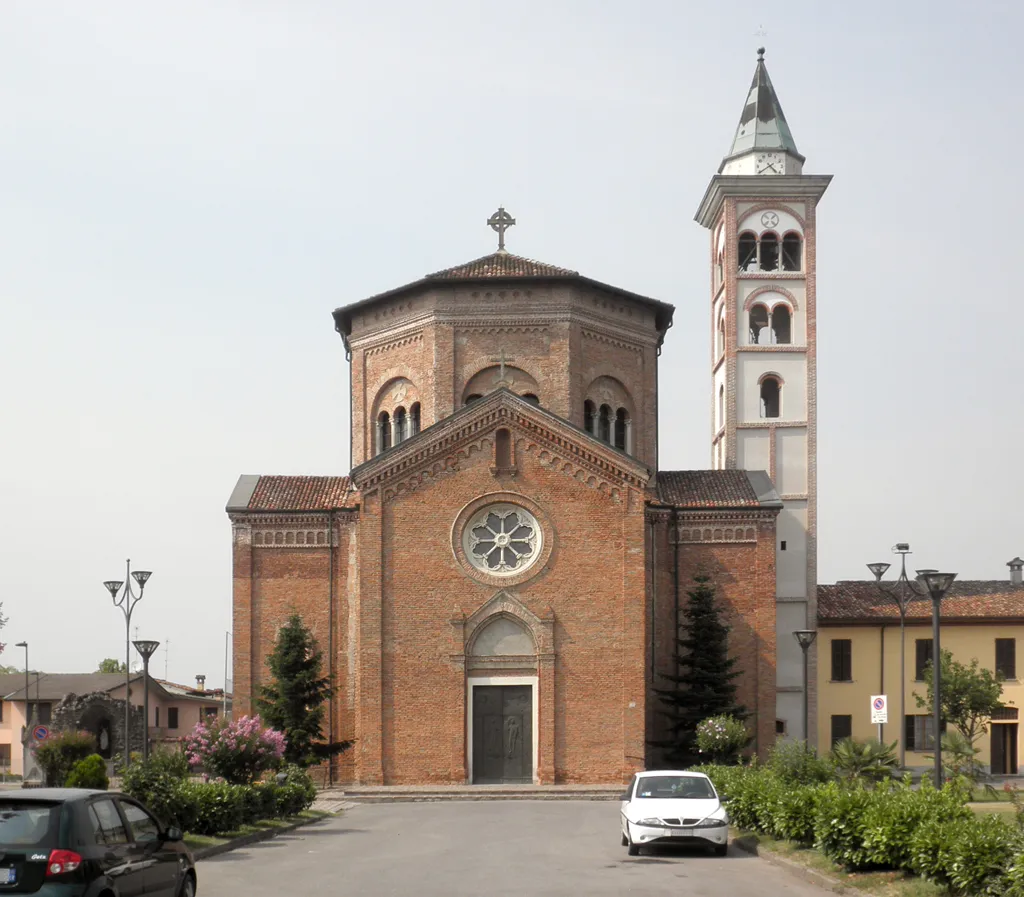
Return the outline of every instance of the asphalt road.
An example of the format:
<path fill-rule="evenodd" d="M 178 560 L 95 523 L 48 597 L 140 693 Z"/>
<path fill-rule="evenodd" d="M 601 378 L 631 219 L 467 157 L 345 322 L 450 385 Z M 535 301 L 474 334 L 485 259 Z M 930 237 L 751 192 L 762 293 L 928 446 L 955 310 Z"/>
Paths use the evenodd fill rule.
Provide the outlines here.
<path fill-rule="evenodd" d="M 346 811 L 341 817 L 198 863 L 198 897 L 260 897 L 322 894 L 376 897 L 550 897 L 580 894 L 597 897 L 605 895 L 727 897 L 821 897 L 828 893 L 761 859 L 731 847 L 726 859 L 687 850 L 644 851 L 638 858 L 629 858 L 619 839 L 617 801 L 466 801 L 362 805 Z"/>

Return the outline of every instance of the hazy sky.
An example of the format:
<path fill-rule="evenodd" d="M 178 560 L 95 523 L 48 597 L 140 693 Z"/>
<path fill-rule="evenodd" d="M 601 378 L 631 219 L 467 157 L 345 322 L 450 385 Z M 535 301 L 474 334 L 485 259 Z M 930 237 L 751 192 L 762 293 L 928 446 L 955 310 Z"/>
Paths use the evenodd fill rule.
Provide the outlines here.
<path fill-rule="evenodd" d="M 698 3 L 678 0 L 431 2 L 50 2 L 5 0 L 0 6 L 0 371 L 3 377 L 0 599 L 8 619 L 2 663 L 22 663 L 15 641 L 29 639 L 34 668 L 79 672 L 123 651 L 124 623 L 100 583 L 123 576 L 124 558 L 155 573 L 136 615 L 140 635 L 170 643 L 153 661 L 156 675 L 221 684 L 231 596 L 230 528 L 223 508 L 239 473 L 347 473 L 347 368 L 331 309 L 489 252 L 496 240 L 483 221 L 502 202 L 519 221 L 508 237 L 509 250 L 676 304 L 676 318 L 661 355 L 661 460 L 664 468 L 710 467 L 708 238 L 691 217 L 733 136 L 760 45 L 808 172 L 836 175 L 819 211 L 819 443 L 820 581 L 859 577 L 898 540 L 911 541 L 916 565 L 952 569 L 965 578 L 1007 578 L 1006 560 L 1023 553 L 1020 385 L 1024 379 L 1018 296 L 1024 149 L 1021 98 L 1024 6 L 1018 2 Z"/>

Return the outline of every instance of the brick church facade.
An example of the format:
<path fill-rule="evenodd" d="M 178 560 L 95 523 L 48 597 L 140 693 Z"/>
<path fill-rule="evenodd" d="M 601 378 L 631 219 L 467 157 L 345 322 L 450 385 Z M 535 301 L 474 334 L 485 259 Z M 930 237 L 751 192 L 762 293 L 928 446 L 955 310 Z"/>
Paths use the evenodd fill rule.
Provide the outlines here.
<path fill-rule="evenodd" d="M 298 611 L 319 640 L 336 692 L 326 721 L 331 738 L 356 742 L 330 769 L 332 781 L 368 784 L 455 783 L 617 783 L 659 759 L 651 744 L 663 725 L 654 691 L 674 669 L 673 645 L 687 591 L 697 572 L 713 577 L 740 671 L 738 700 L 751 710 L 756 749 L 762 753 L 774 742 L 778 726 L 778 520 L 787 512 L 769 468 L 745 470 L 713 444 L 714 470 L 670 471 L 658 467 L 658 357 L 673 314 L 672 305 L 505 251 L 506 212 L 489 221 L 500 235 L 499 251 L 334 311 L 334 321 L 350 363 L 351 470 L 347 476 L 241 476 L 227 505 L 233 533 L 234 689 L 237 713 L 249 712 L 278 629 L 290 613 Z M 733 221 L 745 200 L 722 174 L 711 227 Z M 738 241 L 730 240 L 728 264 L 737 270 Z M 729 291 L 713 283 L 713 304 Z"/>

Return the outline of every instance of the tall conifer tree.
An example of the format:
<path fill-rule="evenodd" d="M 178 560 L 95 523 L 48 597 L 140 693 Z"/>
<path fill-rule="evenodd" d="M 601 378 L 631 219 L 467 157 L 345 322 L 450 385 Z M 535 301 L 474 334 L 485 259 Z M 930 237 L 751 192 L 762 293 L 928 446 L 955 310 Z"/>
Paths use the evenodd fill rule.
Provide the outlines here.
<path fill-rule="evenodd" d="M 675 651 L 677 674 L 663 676 L 675 687 L 655 690 L 663 705 L 663 713 L 669 721 L 667 738 L 653 744 L 664 749 L 666 762 L 684 766 L 703 760 L 695 745 L 695 731 L 698 724 L 709 717 L 726 713 L 741 719 L 746 716 L 746 709 L 736 703 L 736 686 L 734 682 L 741 672 L 733 669 L 737 660 L 728 654 L 729 627 L 722 621 L 717 605 L 715 589 L 708 575 L 696 575 L 684 611 L 685 619 L 680 626 Z"/>
<path fill-rule="evenodd" d="M 285 761 L 307 767 L 345 750 L 352 745 L 348 741 L 329 744 L 324 742 L 323 727 L 326 702 L 332 697 L 332 689 L 328 678 L 321 675 L 322 654 L 312 634 L 297 614 L 293 614 L 279 632 L 274 649 L 268 658 L 272 681 L 261 687 L 257 705 L 264 722 L 286 734 Z"/>

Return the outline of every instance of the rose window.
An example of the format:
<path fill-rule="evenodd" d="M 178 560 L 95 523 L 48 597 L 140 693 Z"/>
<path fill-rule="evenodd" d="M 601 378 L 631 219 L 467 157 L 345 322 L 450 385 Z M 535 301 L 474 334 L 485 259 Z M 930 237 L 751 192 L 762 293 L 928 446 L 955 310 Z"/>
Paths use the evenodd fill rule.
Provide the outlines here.
<path fill-rule="evenodd" d="M 476 568 L 494 575 L 510 575 L 523 571 L 535 561 L 540 551 L 542 542 L 542 531 L 536 519 L 526 509 L 510 504 L 487 506 L 473 517 L 464 533 L 464 546 L 467 557 Z"/>

